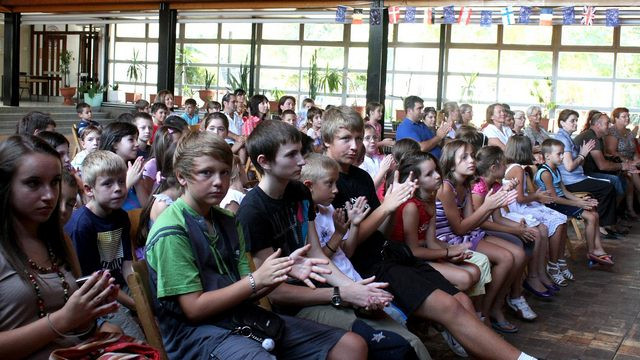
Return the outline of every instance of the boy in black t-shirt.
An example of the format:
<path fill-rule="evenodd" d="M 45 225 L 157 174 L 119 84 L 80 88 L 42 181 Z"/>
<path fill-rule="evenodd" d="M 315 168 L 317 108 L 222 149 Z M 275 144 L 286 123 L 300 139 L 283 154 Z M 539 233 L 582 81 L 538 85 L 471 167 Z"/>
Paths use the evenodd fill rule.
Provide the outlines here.
<path fill-rule="evenodd" d="M 285 256 L 304 246 L 310 246 L 309 255 L 328 262 L 319 242 L 315 228 L 315 210 L 309 190 L 298 181 L 304 161 L 301 152 L 301 133 L 294 127 L 281 121 L 265 120 L 254 129 L 246 144 L 249 155 L 256 168 L 263 175 L 259 185 L 246 195 L 237 213 L 238 220 L 242 227 L 256 266 L 260 267 L 265 260 L 280 247 Z M 329 262 L 330 274 L 325 274 L 326 282 L 333 286 L 314 289 L 293 284 L 282 284 L 268 295 L 276 309 L 329 325 L 356 332 L 367 340 L 372 355 L 393 348 L 395 352 L 388 358 L 405 358 L 396 354 L 411 353 L 409 343 L 413 345 L 421 358 L 428 358 L 428 353 L 419 339 L 387 316 L 380 320 L 359 319 L 350 305 L 374 310 L 381 309 L 393 298 L 383 289 L 387 284 L 373 282 L 373 276 L 358 283 L 350 279 Z M 341 346 L 342 341 L 359 344 L 363 339 L 352 333 L 348 333 L 335 347 Z M 376 334 L 383 333 L 377 337 L 378 341 L 372 341 L 374 328 Z M 323 283 L 324 279 L 315 278 Z"/>
<path fill-rule="evenodd" d="M 466 350 L 479 357 L 497 359 L 533 359 L 529 355 L 520 352 L 488 328 L 477 318 L 470 300 L 465 294 L 457 290 L 427 263 L 416 260 L 413 265 L 403 265 L 382 259 L 380 254 L 385 238 L 377 229 L 384 225 L 394 211 L 413 194 L 415 183 L 409 178 L 405 183 L 399 183 L 397 172 L 382 204 L 377 198 L 373 181 L 365 171 L 353 165 L 355 161 L 358 148 L 362 146 L 364 127 L 364 123 L 360 115 L 353 109 L 347 106 L 332 107 L 325 112 L 321 131 L 327 155 L 337 161 L 340 166 L 340 175 L 337 183 L 338 193 L 333 203 L 334 207 L 342 207 L 346 201 L 353 201 L 361 196 L 365 196 L 372 210 L 360 226 L 358 237 L 359 245 L 351 259 L 356 270 L 364 276 L 376 275 L 379 280 L 389 282 L 389 288 L 395 297 L 394 303 L 409 316 L 411 315 L 438 322 L 445 326 Z"/>

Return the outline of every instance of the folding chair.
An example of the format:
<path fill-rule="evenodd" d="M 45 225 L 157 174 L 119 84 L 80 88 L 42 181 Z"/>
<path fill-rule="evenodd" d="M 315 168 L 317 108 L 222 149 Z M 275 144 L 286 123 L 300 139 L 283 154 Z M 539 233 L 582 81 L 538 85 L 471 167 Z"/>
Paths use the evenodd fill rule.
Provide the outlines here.
<path fill-rule="evenodd" d="M 72 155 L 71 158 L 75 157 L 81 150 L 80 140 L 78 134 L 78 130 L 76 124 L 72 124 L 72 132 L 73 146 L 73 150 L 71 150 Z"/>
<path fill-rule="evenodd" d="M 144 332 L 148 344 L 159 350 L 163 360 L 168 360 L 168 358 L 163 344 L 162 337 L 153 312 L 151 295 L 149 283 L 149 275 L 147 265 L 145 261 L 135 261 L 133 264 L 133 272 L 127 278 L 131 294 L 135 302 L 136 311 Z"/>

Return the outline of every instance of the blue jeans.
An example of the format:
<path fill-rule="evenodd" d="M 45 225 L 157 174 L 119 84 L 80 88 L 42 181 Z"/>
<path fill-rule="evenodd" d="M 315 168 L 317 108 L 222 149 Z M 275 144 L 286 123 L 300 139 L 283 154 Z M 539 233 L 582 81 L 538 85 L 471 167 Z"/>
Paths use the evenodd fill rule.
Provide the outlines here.
<path fill-rule="evenodd" d="M 607 180 L 613 185 L 618 195 L 624 195 L 626 191 L 625 192 L 626 186 L 626 181 L 623 176 L 613 175 L 614 174 L 599 173 L 596 172 L 587 174 L 590 177 Z"/>

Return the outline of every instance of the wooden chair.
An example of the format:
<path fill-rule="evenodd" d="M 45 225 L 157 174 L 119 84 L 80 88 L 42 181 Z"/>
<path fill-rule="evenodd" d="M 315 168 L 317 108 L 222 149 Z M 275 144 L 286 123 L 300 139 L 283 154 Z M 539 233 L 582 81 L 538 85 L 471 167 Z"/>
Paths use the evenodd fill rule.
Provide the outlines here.
<path fill-rule="evenodd" d="M 568 219 L 576 234 L 577 239 L 579 244 L 586 244 L 585 239 L 583 235 L 579 224 L 578 219 L 574 218 L 575 217 L 571 217 Z M 567 239 L 566 248 L 569 254 L 571 259 L 576 260 L 577 256 L 576 246 L 574 246 L 572 240 L 569 236 Z M 586 192 L 575 192 L 573 194 L 581 198 L 590 194 Z"/>
<path fill-rule="evenodd" d="M 189 126 L 191 131 L 194 132 L 199 132 L 201 129 L 201 125 L 199 124 L 194 124 L 196 125 L 191 125 Z"/>
<path fill-rule="evenodd" d="M 136 247 L 136 239 L 138 231 L 141 212 L 142 214 L 142 209 L 132 209 L 127 212 L 130 222 L 131 226 L 130 227 L 130 235 L 131 249 L 134 260 L 141 260 L 136 257 L 135 251 Z"/>
<path fill-rule="evenodd" d="M 149 282 L 149 275 L 147 265 L 145 261 L 136 261 L 132 263 L 134 272 L 130 274 L 127 280 L 129 285 L 131 294 L 135 302 L 136 310 L 148 344 L 160 351 L 162 360 L 168 360 L 163 343 L 161 334 L 154 315 L 153 311 L 150 287 Z"/>
<path fill-rule="evenodd" d="M 253 172 L 255 174 L 255 178 L 256 178 L 258 182 L 261 181 L 262 176 L 257 170 L 250 159 L 247 159 L 247 161 L 245 167 L 245 171 L 248 177 L 249 173 L 249 172 Z"/>
<path fill-rule="evenodd" d="M 72 159 L 78 153 L 82 150 L 78 133 L 77 125 L 76 124 L 72 124 L 72 131 L 73 149 L 71 150 L 72 156 L 71 155 Z"/>

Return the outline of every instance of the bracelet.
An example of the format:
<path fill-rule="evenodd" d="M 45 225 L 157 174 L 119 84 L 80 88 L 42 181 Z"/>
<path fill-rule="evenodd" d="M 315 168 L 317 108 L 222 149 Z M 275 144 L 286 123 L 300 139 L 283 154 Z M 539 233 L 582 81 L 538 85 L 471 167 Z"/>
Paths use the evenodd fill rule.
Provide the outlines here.
<path fill-rule="evenodd" d="M 329 244 L 328 242 L 325 246 L 333 253 L 336 253 L 336 250 L 332 249 L 329 245 Z"/>
<path fill-rule="evenodd" d="M 448 247 L 446 249 L 446 257 L 448 258 L 449 257 L 448 254 L 449 254 Z"/>
<path fill-rule="evenodd" d="M 95 323 L 94 321 L 94 325 L 87 330 L 81 333 L 76 333 L 66 334 L 62 333 L 55 328 L 50 318 L 51 313 L 47 313 L 47 316 L 46 316 L 49 327 L 54 333 L 61 337 L 69 338 L 76 337 L 80 337 L 88 334 L 94 330 L 95 328 Z"/>
<path fill-rule="evenodd" d="M 582 157 L 584 161 L 586 159 L 585 156 L 581 155 L 583 154 L 578 154 L 577 158 L 578 157 Z"/>
<path fill-rule="evenodd" d="M 252 273 L 249 273 L 248 276 L 250 286 L 254 295 L 257 293 L 257 289 L 255 280 Z"/>

